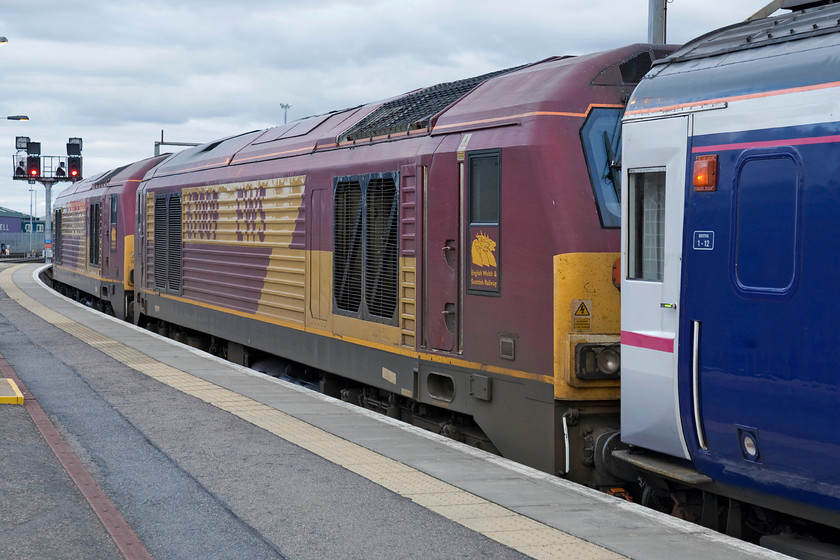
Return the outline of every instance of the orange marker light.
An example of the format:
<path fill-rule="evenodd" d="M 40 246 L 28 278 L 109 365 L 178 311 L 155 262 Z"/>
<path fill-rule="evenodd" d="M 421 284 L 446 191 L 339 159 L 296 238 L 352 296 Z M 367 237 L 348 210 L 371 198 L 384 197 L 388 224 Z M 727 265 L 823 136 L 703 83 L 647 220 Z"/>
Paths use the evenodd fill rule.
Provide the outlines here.
<path fill-rule="evenodd" d="M 717 183 L 718 155 L 711 155 L 709 156 L 699 156 L 695 159 L 693 169 L 693 182 L 694 190 L 698 192 L 711 191 L 716 191 Z"/>

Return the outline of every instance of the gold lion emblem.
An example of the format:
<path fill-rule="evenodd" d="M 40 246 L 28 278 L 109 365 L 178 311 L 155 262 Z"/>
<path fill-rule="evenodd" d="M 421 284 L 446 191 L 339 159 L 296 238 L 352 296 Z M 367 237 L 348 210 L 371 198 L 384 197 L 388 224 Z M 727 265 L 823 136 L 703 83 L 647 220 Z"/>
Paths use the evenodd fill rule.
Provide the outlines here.
<path fill-rule="evenodd" d="M 472 242 L 471 250 L 472 258 L 472 263 L 478 266 L 497 268 L 497 263 L 495 253 L 496 242 L 485 234 L 479 233 Z"/>

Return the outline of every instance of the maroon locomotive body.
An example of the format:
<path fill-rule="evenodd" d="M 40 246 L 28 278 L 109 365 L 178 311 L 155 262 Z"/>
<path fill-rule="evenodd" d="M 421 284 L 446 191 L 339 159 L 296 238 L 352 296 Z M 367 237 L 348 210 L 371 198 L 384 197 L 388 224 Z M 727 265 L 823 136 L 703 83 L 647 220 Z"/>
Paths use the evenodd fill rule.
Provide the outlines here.
<path fill-rule="evenodd" d="M 597 442 L 618 427 L 619 367 L 619 295 L 610 274 L 620 248 L 618 186 L 615 168 L 624 103 L 651 63 L 668 50 L 638 45 L 592 55 L 555 58 L 504 71 L 418 90 L 386 101 L 304 119 L 280 127 L 233 137 L 185 150 L 150 168 L 137 192 L 133 320 L 205 347 L 247 366 L 265 354 L 282 356 L 306 377 L 317 371 L 321 390 L 491 450 L 543 470 L 597 485 L 610 483 L 593 468 Z"/>
<path fill-rule="evenodd" d="M 111 312 L 119 318 L 130 318 L 133 304 L 134 229 L 136 202 L 135 193 L 145 173 L 165 158 L 157 157 L 140 161 L 72 184 L 62 191 L 56 200 L 54 218 L 55 246 L 52 276 L 55 281 L 66 288 L 67 293 Z"/>

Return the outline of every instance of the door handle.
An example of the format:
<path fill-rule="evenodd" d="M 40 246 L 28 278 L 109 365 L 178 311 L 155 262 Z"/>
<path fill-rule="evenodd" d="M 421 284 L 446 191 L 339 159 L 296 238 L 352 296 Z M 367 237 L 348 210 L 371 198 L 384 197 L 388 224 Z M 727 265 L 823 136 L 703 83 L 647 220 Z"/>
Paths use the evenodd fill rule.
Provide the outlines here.
<path fill-rule="evenodd" d="M 699 379 L 700 372 L 699 369 L 699 350 L 701 321 L 692 321 L 693 329 L 692 354 L 692 393 L 693 411 L 696 433 L 701 450 L 708 450 L 708 445 L 702 428 L 700 408 Z"/>

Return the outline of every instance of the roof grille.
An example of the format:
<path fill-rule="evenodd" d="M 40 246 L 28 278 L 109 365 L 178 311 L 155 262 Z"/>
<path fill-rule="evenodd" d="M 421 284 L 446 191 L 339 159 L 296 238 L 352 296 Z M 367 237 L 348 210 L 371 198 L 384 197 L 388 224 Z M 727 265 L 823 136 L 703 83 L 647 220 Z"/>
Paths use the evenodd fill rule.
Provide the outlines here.
<path fill-rule="evenodd" d="M 467 79 L 440 84 L 407 94 L 397 99 L 385 103 L 339 137 L 339 142 L 368 139 L 427 128 L 432 117 L 489 79 L 524 67 L 519 67 L 502 70 Z"/>
<path fill-rule="evenodd" d="M 96 188 L 107 185 L 113 177 L 120 173 L 129 166 L 125 165 L 106 173 L 100 178 L 94 182 L 93 187 Z"/>

